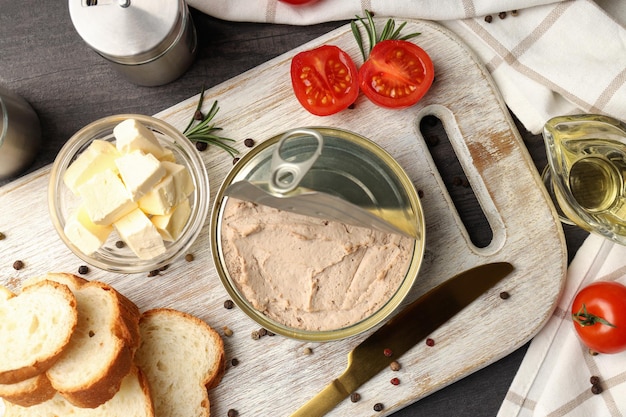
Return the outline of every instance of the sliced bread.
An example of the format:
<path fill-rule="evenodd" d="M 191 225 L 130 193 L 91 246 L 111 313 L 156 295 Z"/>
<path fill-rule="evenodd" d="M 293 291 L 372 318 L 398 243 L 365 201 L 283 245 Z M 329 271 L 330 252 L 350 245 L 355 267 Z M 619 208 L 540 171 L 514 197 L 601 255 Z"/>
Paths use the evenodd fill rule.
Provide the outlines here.
<path fill-rule="evenodd" d="M 29 407 L 51 399 L 56 393 L 45 373 L 41 374 L 23 381 L 12 384 L 0 384 L 0 397 L 8 401 L 25 407 Z"/>
<path fill-rule="evenodd" d="M 138 325 L 140 314 L 137 306 L 110 286 L 99 281 L 89 281 L 71 274 L 53 273 L 39 277 L 31 278 L 24 283 L 26 289 L 40 281 L 53 281 L 66 285 L 76 296 L 78 315 L 78 323 L 69 343 L 60 356 L 58 360 L 46 373 L 53 387 L 74 406 L 85 408 L 95 408 L 112 398 L 118 391 L 123 379 L 129 372 L 133 363 L 133 357 L 139 345 L 140 338 Z"/>
<path fill-rule="evenodd" d="M 52 399 L 30 407 L 24 407 L 5 401 L 5 412 L 4 417 L 127 417 L 151 417 L 155 416 L 147 381 L 142 372 L 133 366 L 128 374 L 124 377 L 119 390 L 110 400 L 95 408 L 81 408 L 74 406 L 57 393 Z"/>
<path fill-rule="evenodd" d="M 42 280 L 36 284 L 24 289 L 18 296 L 2 286 L 0 296 L 0 384 L 14 384 L 38 375 L 46 371 L 56 362 L 68 345 L 72 334 L 77 326 L 77 302 L 75 296 L 66 285 L 47 280 Z"/>
<path fill-rule="evenodd" d="M 208 390 L 218 385 L 222 378 L 225 370 L 225 361 L 224 344 L 219 334 L 203 321 L 198 318 L 176 310 L 162 308 L 143 312 L 140 322 L 141 343 L 134 360 L 145 374 L 149 382 L 157 417 L 208 417 L 210 413 Z"/>

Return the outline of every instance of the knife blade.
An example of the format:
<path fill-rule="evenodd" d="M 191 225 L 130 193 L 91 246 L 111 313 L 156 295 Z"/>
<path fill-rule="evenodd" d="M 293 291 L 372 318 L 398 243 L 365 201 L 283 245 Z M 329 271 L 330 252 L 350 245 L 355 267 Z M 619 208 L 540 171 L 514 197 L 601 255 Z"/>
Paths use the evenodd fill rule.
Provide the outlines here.
<path fill-rule="evenodd" d="M 410 304 L 393 318 L 369 336 L 348 354 L 348 365 L 344 372 L 294 413 L 290 417 L 322 417 L 330 411 L 363 384 L 384 369 L 391 363 L 466 307 L 515 269 L 509 262 L 497 262 L 478 266 L 460 273 L 434 288 Z"/>

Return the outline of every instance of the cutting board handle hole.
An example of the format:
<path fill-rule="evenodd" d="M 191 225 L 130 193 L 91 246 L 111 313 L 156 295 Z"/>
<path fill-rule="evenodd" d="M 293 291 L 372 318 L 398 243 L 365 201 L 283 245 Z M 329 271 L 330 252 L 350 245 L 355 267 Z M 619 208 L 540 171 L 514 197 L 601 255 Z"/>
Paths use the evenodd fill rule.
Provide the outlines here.
<path fill-rule="evenodd" d="M 473 245 L 479 248 L 486 248 L 493 241 L 493 230 L 474 192 L 466 174 L 451 143 L 441 119 L 434 115 L 425 115 L 419 122 L 419 130 L 427 146 L 428 150 L 443 181 L 461 220 Z M 467 224 L 471 220 L 471 227 Z"/>

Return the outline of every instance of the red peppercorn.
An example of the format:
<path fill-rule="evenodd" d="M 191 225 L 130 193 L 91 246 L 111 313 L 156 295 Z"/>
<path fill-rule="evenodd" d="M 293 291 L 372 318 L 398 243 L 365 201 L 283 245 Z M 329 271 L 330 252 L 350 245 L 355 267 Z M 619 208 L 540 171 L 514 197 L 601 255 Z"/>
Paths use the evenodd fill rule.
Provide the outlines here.
<path fill-rule="evenodd" d="M 396 386 L 400 384 L 400 382 L 399 378 L 395 377 L 390 380 L 390 381 L 392 385 L 396 385 Z"/>
<path fill-rule="evenodd" d="M 427 338 L 426 341 L 426 345 L 430 347 L 434 346 L 435 345 L 435 341 L 431 338 Z"/>
<path fill-rule="evenodd" d="M 392 355 L 393 353 L 391 349 L 387 348 L 386 348 L 383 350 L 383 354 L 387 357 L 393 356 Z"/>

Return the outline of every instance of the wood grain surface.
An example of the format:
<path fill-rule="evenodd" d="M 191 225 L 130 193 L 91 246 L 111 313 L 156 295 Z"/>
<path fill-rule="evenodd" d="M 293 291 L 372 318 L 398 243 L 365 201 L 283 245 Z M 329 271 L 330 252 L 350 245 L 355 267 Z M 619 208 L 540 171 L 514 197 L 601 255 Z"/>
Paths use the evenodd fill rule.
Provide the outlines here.
<path fill-rule="evenodd" d="M 206 105 L 217 99 L 221 108 L 217 120 L 227 136 L 240 139 L 238 148 L 245 153 L 242 141 L 249 136 L 259 142 L 293 127 L 323 125 L 341 127 L 371 138 L 390 152 L 424 193 L 423 203 L 427 226 L 426 257 L 409 301 L 458 271 L 492 260 L 508 260 L 517 268 L 513 275 L 433 334 L 435 347 L 418 346 L 400 359 L 403 368 L 398 373 L 384 372 L 362 387 L 360 403 L 343 402 L 331 415 L 388 415 L 506 356 L 525 344 L 541 327 L 551 313 L 566 273 L 567 253 L 562 229 L 540 185 L 534 164 L 486 71 L 469 50 L 448 32 L 435 24 L 413 21 L 408 29 L 422 32 L 419 43 L 432 55 L 437 71 L 437 81 L 425 99 L 410 110 L 398 112 L 377 108 L 361 96 L 354 109 L 322 120 L 303 111 L 293 97 L 288 80 L 289 61 L 295 52 L 325 43 L 338 44 L 355 58 L 359 54 L 347 25 L 206 91 Z M 180 259 L 158 277 L 116 275 L 93 270 L 88 277 L 108 282 L 137 303 L 142 310 L 154 307 L 172 307 L 195 314 L 217 329 L 228 326 L 235 334 L 225 338 L 228 359 L 237 358 L 240 365 L 229 368 L 221 385 L 210 392 L 213 415 L 222 416 L 232 407 L 249 416 L 288 415 L 343 371 L 347 353 L 365 334 L 337 342 L 314 344 L 275 336 L 252 340 L 250 334 L 259 327 L 237 309 L 227 310 L 222 307 L 227 295 L 216 275 L 209 251 L 209 223 L 192 249 L 197 258 L 192 263 Z M 0 282 L 15 290 L 24 277 L 48 271 L 75 271 L 81 263 L 57 238 L 47 217 L 46 194 L 48 170 L 47 166 L 1 188 L 0 206 L 12 222 L 3 224 L 5 234 L 11 238 L 3 241 L 3 258 L 25 260 L 26 268 L 16 272 L 6 261 L 0 268 Z M 491 242 L 480 248 L 472 242 L 429 151 L 419 127 L 422 118 L 434 114 L 441 122 L 492 232 Z M 210 176 L 212 198 L 232 163 L 230 157 L 215 148 L 202 153 Z M 198 97 L 192 97 L 156 115 L 182 130 L 192 113 Z M 372 411 L 375 402 L 386 404 L 383 413 Z M 503 301 L 497 294 L 505 289 L 512 298 Z M 398 376 L 402 384 L 393 387 L 388 379 Z M 531 325 L 519 326 L 520 314 Z M 311 347 L 313 354 L 305 355 L 304 348 Z"/>

